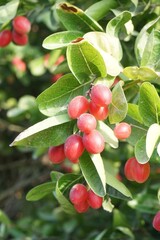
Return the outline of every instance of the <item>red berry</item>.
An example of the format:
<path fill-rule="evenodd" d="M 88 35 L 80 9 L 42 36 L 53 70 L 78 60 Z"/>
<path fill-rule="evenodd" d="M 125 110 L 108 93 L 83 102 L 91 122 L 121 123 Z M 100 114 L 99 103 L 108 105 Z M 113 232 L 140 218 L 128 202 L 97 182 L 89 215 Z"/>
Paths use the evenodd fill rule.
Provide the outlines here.
<path fill-rule="evenodd" d="M 61 73 L 60 73 L 53 75 L 51 78 L 51 82 L 55 83 L 55 82 L 59 80 L 59 78 L 60 78 L 64 75 Z"/>
<path fill-rule="evenodd" d="M 90 101 L 89 110 L 90 113 L 98 120 L 103 120 L 107 118 L 109 113 L 108 106 L 102 107 L 98 106 L 92 101 Z"/>
<path fill-rule="evenodd" d="M 83 113 L 87 112 L 89 108 L 89 103 L 87 99 L 83 96 L 78 96 L 74 98 L 70 101 L 70 102 L 68 106 L 68 114 L 70 117 L 71 118 L 75 119 L 77 118 Z"/>
<path fill-rule="evenodd" d="M 128 159 L 125 165 L 124 172 L 127 179 L 132 181 L 136 181 L 137 183 L 141 183 L 145 182 L 148 178 L 150 174 L 150 164 L 148 162 L 144 164 L 140 164 L 137 160 L 137 159 L 133 157 L 133 158 Z"/>
<path fill-rule="evenodd" d="M 12 31 L 12 36 L 14 43 L 16 43 L 18 45 L 26 45 L 28 42 L 28 36 L 25 34 L 22 35 L 14 31 Z"/>
<path fill-rule="evenodd" d="M 28 33 L 31 29 L 31 24 L 30 22 L 26 17 L 22 16 L 19 16 L 15 17 L 12 23 L 13 25 L 14 30 L 18 33 L 20 34 L 24 34 Z"/>
<path fill-rule="evenodd" d="M 48 153 L 49 158 L 52 163 L 54 164 L 58 164 L 64 161 L 66 157 L 65 158 L 64 148 L 64 144 L 62 144 L 62 145 L 50 147 Z"/>
<path fill-rule="evenodd" d="M 12 40 L 12 34 L 10 30 L 5 30 L 1 32 L 0 33 L 0 47 L 4 47 L 8 45 Z"/>
<path fill-rule="evenodd" d="M 110 104 L 112 100 L 112 94 L 109 88 L 105 86 L 102 84 L 98 84 L 94 86 L 93 86 L 91 90 L 91 99 L 96 105 L 104 107 L 105 106 Z"/>
<path fill-rule="evenodd" d="M 82 213 L 87 212 L 88 208 L 89 210 L 89 205 L 87 201 L 83 201 L 85 202 L 82 202 L 76 205 L 74 205 L 74 207 L 78 213 Z"/>
<path fill-rule="evenodd" d="M 160 231 L 160 212 L 159 210 L 155 216 L 154 216 L 152 224 L 154 228 L 158 231 Z"/>
<path fill-rule="evenodd" d="M 26 64 L 23 60 L 18 57 L 14 57 L 12 60 L 12 63 L 18 71 L 25 72 L 26 70 Z"/>
<path fill-rule="evenodd" d="M 69 194 L 69 198 L 72 203 L 76 205 L 86 201 L 88 196 L 87 188 L 82 184 L 75 184 L 71 189 Z"/>
<path fill-rule="evenodd" d="M 94 116 L 88 113 L 83 113 L 83 115 L 82 113 L 78 119 L 77 124 L 77 125 L 80 131 L 85 132 L 83 133 L 88 133 L 95 129 L 97 124 L 96 120 Z"/>
<path fill-rule="evenodd" d="M 65 59 L 64 55 L 63 55 L 59 56 L 59 57 L 55 63 L 54 65 L 56 65 L 56 66 L 62 63 Z"/>
<path fill-rule="evenodd" d="M 79 135 L 74 134 L 70 136 L 66 139 L 65 145 L 64 143 L 64 148 L 65 154 L 68 159 L 73 162 L 77 162 L 79 157 L 81 156 L 84 150 L 84 146 L 83 144 L 82 137 Z"/>
<path fill-rule="evenodd" d="M 103 198 L 97 195 L 91 190 L 89 190 L 88 193 L 88 200 L 87 200 L 90 207 L 94 209 L 97 209 L 101 207 L 102 206 Z"/>
<path fill-rule="evenodd" d="M 114 129 L 114 133 L 117 138 L 121 140 L 124 139 L 128 138 L 130 136 L 131 132 L 131 127 L 128 123 L 122 122 L 118 124 L 117 124 Z"/>
<path fill-rule="evenodd" d="M 84 146 L 88 152 L 92 154 L 96 154 L 100 153 L 104 150 L 105 142 L 104 144 L 104 139 L 100 132 L 97 131 L 97 130 L 93 130 L 88 134 L 84 134 L 83 137 L 83 142 Z"/>

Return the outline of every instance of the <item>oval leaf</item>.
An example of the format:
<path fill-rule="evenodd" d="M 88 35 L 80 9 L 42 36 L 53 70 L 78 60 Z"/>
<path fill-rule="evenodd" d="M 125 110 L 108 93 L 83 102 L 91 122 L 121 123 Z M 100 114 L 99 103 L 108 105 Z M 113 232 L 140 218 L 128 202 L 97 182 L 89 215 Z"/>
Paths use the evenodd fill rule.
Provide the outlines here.
<path fill-rule="evenodd" d="M 142 164 L 144 164 L 148 162 L 150 158 L 147 156 L 146 149 L 146 136 L 144 136 L 139 140 L 138 141 L 135 146 L 135 156 L 138 162 Z"/>
<path fill-rule="evenodd" d="M 6 4 L 2 6 L 0 6 L 0 23 L 2 23 L 2 24 L 7 22 L 8 21 L 12 20 L 16 15 L 17 9 L 18 9 L 19 1 L 20 0 L 13 0 L 11 1 Z"/>
<path fill-rule="evenodd" d="M 68 46 L 70 42 L 79 37 L 82 37 L 83 35 L 83 33 L 82 32 L 74 31 L 65 31 L 61 32 L 55 33 L 51 35 L 50 35 L 46 38 L 44 40 L 42 46 L 47 49 L 56 49 L 63 48 Z"/>
<path fill-rule="evenodd" d="M 146 138 L 146 150 L 147 156 L 150 158 L 151 157 L 154 150 L 158 141 L 159 138 L 160 140 L 160 125 L 159 125 L 155 123 L 156 124 L 153 124 L 149 127 Z"/>
<path fill-rule="evenodd" d="M 126 116 L 128 108 L 128 106 L 126 98 L 124 94 L 124 92 L 120 82 L 118 83 L 117 83 L 112 92 L 112 102 L 109 107 L 109 122 L 112 124 L 119 122 L 121 122 Z"/>
<path fill-rule="evenodd" d="M 147 67 L 141 67 L 139 68 L 135 66 L 131 67 L 127 67 L 123 69 L 123 74 L 131 80 L 135 80 L 148 81 L 156 80 L 158 78 L 158 74 L 153 70 Z"/>
<path fill-rule="evenodd" d="M 28 192 L 26 196 L 26 200 L 29 201 L 35 201 L 39 200 L 43 198 L 47 195 L 51 193 L 55 190 L 56 184 L 57 183 L 50 182 L 46 182 L 48 183 L 44 183 L 35 187 Z"/>

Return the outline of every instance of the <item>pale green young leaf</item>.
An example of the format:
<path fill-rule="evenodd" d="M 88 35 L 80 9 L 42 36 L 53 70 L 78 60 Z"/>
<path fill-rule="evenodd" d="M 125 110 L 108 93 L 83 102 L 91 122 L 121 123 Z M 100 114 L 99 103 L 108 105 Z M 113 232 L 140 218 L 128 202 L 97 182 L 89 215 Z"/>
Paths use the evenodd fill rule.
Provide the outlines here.
<path fill-rule="evenodd" d="M 138 162 L 142 164 L 144 164 L 148 162 L 150 158 L 147 156 L 146 149 L 146 135 L 144 136 L 140 139 L 138 140 L 135 146 L 135 156 Z"/>
<path fill-rule="evenodd" d="M 151 157 L 154 150 L 158 142 L 158 139 L 160 142 L 160 125 L 156 123 L 155 123 L 153 124 L 149 127 L 149 128 L 147 132 L 146 141 L 146 150 L 147 156 L 150 158 Z"/>
<path fill-rule="evenodd" d="M 2 23 L 2 24 L 7 22 L 8 21 L 12 20 L 16 15 L 17 9 L 18 9 L 19 1 L 20 0 L 13 0 L 9 2 L 2 6 L 0 6 L 0 23 Z"/>
<path fill-rule="evenodd" d="M 137 66 L 130 66 L 123 69 L 123 74 L 127 77 L 129 78 L 127 79 L 134 80 L 149 81 L 156 80 L 158 78 L 158 74 L 152 69 L 148 67 L 142 67 L 138 68 Z"/>

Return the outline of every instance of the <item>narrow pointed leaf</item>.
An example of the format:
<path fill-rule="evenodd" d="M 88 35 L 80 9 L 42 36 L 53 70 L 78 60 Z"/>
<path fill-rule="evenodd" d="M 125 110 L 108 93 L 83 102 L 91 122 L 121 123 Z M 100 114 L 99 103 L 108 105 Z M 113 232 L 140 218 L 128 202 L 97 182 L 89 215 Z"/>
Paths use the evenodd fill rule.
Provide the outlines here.
<path fill-rule="evenodd" d="M 109 122 L 112 124 L 119 122 L 121 122 L 126 116 L 128 108 L 126 97 L 125 97 L 123 89 L 120 82 L 118 83 L 117 83 L 112 92 L 112 102 L 109 107 Z"/>
<path fill-rule="evenodd" d="M 81 157 L 80 158 L 80 167 L 84 177 L 87 183 L 92 190 L 98 195 L 103 197 L 106 193 L 105 186 L 105 174 L 104 169 L 103 162 L 99 154 L 91 155 L 90 155 L 85 151 Z"/>
<path fill-rule="evenodd" d="M 97 49 L 91 44 L 87 41 L 82 38 L 81 39 L 77 39 L 74 43 L 70 44 L 67 49 L 67 58 L 68 64 L 70 69 L 73 74 L 78 80 L 81 83 L 87 82 L 94 79 L 98 77 L 105 77 L 107 74 L 105 63 L 101 55 Z"/>
<path fill-rule="evenodd" d="M 146 138 L 146 150 L 147 156 L 150 158 L 151 157 L 154 150 L 159 139 L 160 142 L 160 125 L 155 123 L 156 124 L 153 124 L 149 127 Z"/>
<path fill-rule="evenodd" d="M 61 32 L 55 33 L 51 35 L 50 35 L 46 38 L 44 40 L 42 46 L 47 49 L 56 49 L 63 48 L 68 46 L 70 42 L 79 37 L 82 37 L 83 35 L 83 33 L 82 32 L 74 31 L 65 31 Z"/>
<path fill-rule="evenodd" d="M 57 13 L 60 20 L 67 30 L 72 30 L 85 32 L 92 31 L 103 31 L 102 27 L 93 19 L 90 17 L 83 11 L 77 7 L 66 2 L 63 2 L 58 5 L 57 6 Z"/>
<path fill-rule="evenodd" d="M 18 135 L 10 146 L 17 146 L 36 147 L 40 147 L 38 146 L 44 147 L 55 146 L 64 143 L 67 137 L 72 134 L 72 130 L 75 123 L 74 121 L 70 121 L 70 120 L 67 114 L 63 114 L 65 115 L 61 115 L 54 117 L 49 118 L 42 121 L 30 127 Z"/>
<path fill-rule="evenodd" d="M 135 146 L 135 156 L 138 162 L 142 164 L 146 163 L 148 162 L 150 158 L 147 156 L 146 149 L 146 136 L 144 136 L 140 139 L 139 139 Z"/>
<path fill-rule="evenodd" d="M 89 88 L 92 81 L 81 84 L 78 81 L 72 74 L 66 74 L 57 81 L 56 83 L 52 85 L 38 96 L 37 99 L 38 106 L 40 110 L 44 115 L 48 116 L 59 115 L 66 112 L 68 104 L 71 100 L 73 98 L 78 95 L 85 95 Z"/>

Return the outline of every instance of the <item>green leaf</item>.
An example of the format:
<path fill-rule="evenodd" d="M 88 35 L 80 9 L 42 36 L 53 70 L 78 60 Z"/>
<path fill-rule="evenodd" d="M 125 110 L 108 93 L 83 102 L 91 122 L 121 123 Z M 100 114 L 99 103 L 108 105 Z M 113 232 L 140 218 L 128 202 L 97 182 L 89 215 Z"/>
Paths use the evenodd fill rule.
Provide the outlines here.
<path fill-rule="evenodd" d="M 58 115 L 66 112 L 67 110 L 68 103 L 70 102 L 73 97 L 80 95 L 85 95 L 89 88 L 91 83 L 91 81 L 83 84 L 80 84 L 75 77 L 71 74 L 67 74 L 63 76 L 56 82 L 56 83 L 52 85 L 38 96 L 37 101 L 39 109 L 44 115 L 49 116 Z"/>
<path fill-rule="evenodd" d="M 103 1 L 99 1 L 91 5 L 91 6 L 84 12 L 88 15 L 97 21 L 98 21 L 107 15 L 107 13 L 113 8 L 117 8 L 115 7 L 119 4 L 117 4 L 117 1 L 113 0 L 105 1 L 107 0 L 101 0 Z"/>
<path fill-rule="evenodd" d="M 143 120 L 140 114 L 138 105 L 130 103 L 128 103 L 128 110 L 127 114 L 128 116 L 142 124 L 143 124 Z"/>
<path fill-rule="evenodd" d="M 67 57 L 68 65 L 70 69 L 73 74 L 78 80 L 81 83 L 87 82 L 94 79 L 98 77 L 105 77 L 107 74 L 105 63 L 101 55 L 97 49 L 91 44 L 87 41 L 82 38 L 76 41 L 68 46 L 67 51 Z"/>
<path fill-rule="evenodd" d="M 44 147 L 55 146 L 64 143 L 67 137 L 72 134 L 72 130 L 75 123 L 74 121 L 70 121 L 70 120 L 67 114 L 63 114 L 58 116 L 49 118 L 42 121 L 30 127 L 18 135 L 15 139 L 11 144 L 10 146 L 15 146 L 36 147 L 40 147 L 38 146 Z"/>
<path fill-rule="evenodd" d="M 49 35 L 48 37 L 44 39 L 42 46 L 47 49 L 57 49 L 67 47 L 69 44 L 71 42 L 79 37 L 82 37 L 83 35 L 83 33 L 78 31 L 62 31 L 64 32 L 60 32 Z"/>
<path fill-rule="evenodd" d="M 160 158 L 160 141 L 157 147 L 157 152 Z"/>
<path fill-rule="evenodd" d="M 108 212 L 112 212 L 114 208 L 114 205 L 112 203 L 110 198 L 107 199 L 107 197 L 103 202 L 102 206 L 104 210 Z"/>
<path fill-rule="evenodd" d="M 141 66 L 147 66 L 154 69 L 158 71 L 160 71 L 160 69 L 157 69 L 158 64 L 160 60 L 159 58 L 160 48 L 160 31 L 156 30 L 152 30 L 152 31 L 148 37 L 148 39 L 145 47 L 143 53 L 141 61 Z"/>
<path fill-rule="evenodd" d="M 111 174 L 105 169 L 106 175 L 106 181 L 107 185 L 106 190 L 110 197 L 111 196 L 117 198 L 123 199 L 127 199 L 127 200 L 133 197 L 132 196 L 132 195 L 127 187 L 115 177 Z"/>
<path fill-rule="evenodd" d="M 116 229 L 120 231 L 127 236 L 129 236 L 130 239 L 135 240 L 135 238 L 132 232 L 129 228 L 123 227 L 117 227 Z"/>
<path fill-rule="evenodd" d="M 121 85 L 121 82 L 120 82 L 116 84 L 112 92 L 112 102 L 109 106 L 109 122 L 112 124 L 119 122 L 121 122 L 126 116 L 128 108 L 127 102 L 124 93 L 123 89 Z"/>
<path fill-rule="evenodd" d="M 103 136 L 105 140 L 105 142 L 109 144 L 110 146 L 114 148 L 118 148 L 118 139 L 116 138 L 112 129 L 102 121 L 98 121 L 97 125 L 97 129 Z"/>
<path fill-rule="evenodd" d="M 154 123 L 158 123 L 160 118 L 160 99 L 157 92 L 155 87 L 150 83 L 149 83 L 146 82 L 141 85 L 140 90 L 139 106 L 139 110 L 140 114 L 143 119 L 145 125 L 148 126 L 152 125 Z"/>
<path fill-rule="evenodd" d="M 84 13 L 82 10 L 75 6 L 70 4 L 70 3 L 63 2 L 58 5 L 57 6 L 57 13 L 60 20 L 67 30 L 80 31 L 84 32 L 93 31 L 103 31 L 102 27 L 93 19 Z"/>
<path fill-rule="evenodd" d="M 7 215 L 6 215 L 4 211 L 0 210 L 0 223 L 2 223 L 8 226 L 12 225 L 11 224 L 11 222 Z"/>
<path fill-rule="evenodd" d="M 38 57 L 40 58 L 33 59 L 33 60 L 29 62 L 28 66 L 33 76 L 39 76 L 43 75 L 46 71 L 46 69 L 44 65 L 44 57 Z"/>
<path fill-rule="evenodd" d="M 18 10 L 19 0 L 13 0 L 11 1 L 6 4 L 2 6 L 0 6 L 0 23 L 2 23 L 2 24 L 7 22 L 13 19 L 16 16 L 17 8 Z"/>
<path fill-rule="evenodd" d="M 138 140 L 135 146 L 135 156 L 138 162 L 142 164 L 144 164 L 148 162 L 149 161 L 149 157 L 147 156 L 146 149 L 146 135 L 144 136 L 140 139 Z"/>
<path fill-rule="evenodd" d="M 149 33 L 148 33 L 160 19 L 160 17 L 159 17 L 155 19 L 146 24 L 141 30 L 137 37 L 135 44 L 135 50 L 136 58 L 140 66 L 141 61 L 144 51 L 145 47 L 146 49 L 146 44 L 148 40 Z"/>
<path fill-rule="evenodd" d="M 80 167 L 84 177 L 87 183 L 92 190 L 98 195 L 103 197 L 106 193 L 105 186 L 105 173 L 104 168 L 103 161 L 100 155 L 99 154 L 91 155 L 90 155 L 85 151 L 81 157 L 80 158 Z"/>
<path fill-rule="evenodd" d="M 35 187 L 28 192 L 26 196 L 26 200 L 29 201 L 35 201 L 39 200 L 43 198 L 47 195 L 51 193 L 55 190 L 56 184 L 52 182 L 46 182 L 48 183 L 44 183 Z"/>
<path fill-rule="evenodd" d="M 156 124 L 153 124 L 149 127 L 146 138 L 146 152 L 149 159 L 152 155 L 158 141 L 159 139 L 160 141 L 160 125 L 159 125 L 155 123 Z"/>
<path fill-rule="evenodd" d="M 52 182 L 55 183 L 63 176 L 63 173 L 55 171 L 52 171 L 50 174 Z"/>
<path fill-rule="evenodd" d="M 75 214 L 76 212 L 73 206 L 68 199 L 69 199 L 69 192 L 71 188 L 74 184 L 79 183 L 82 177 L 78 175 L 72 174 L 65 174 L 57 181 L 56 188 L 56 197 L 62 208 L 66 213 L 71 214 Z"/>
<path fill-rule="evenodd" d="M 158 78 L 158 74 L 155 71 L 148 67 L 141 67 L 139 68 L 136 66 L 131 67 L 133 66 L 129 67 L 127 67 L 123 69 L 123 74 L 131 80 L 135 80 L 148 81 L 156 80 Z"/>

